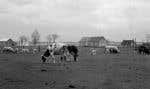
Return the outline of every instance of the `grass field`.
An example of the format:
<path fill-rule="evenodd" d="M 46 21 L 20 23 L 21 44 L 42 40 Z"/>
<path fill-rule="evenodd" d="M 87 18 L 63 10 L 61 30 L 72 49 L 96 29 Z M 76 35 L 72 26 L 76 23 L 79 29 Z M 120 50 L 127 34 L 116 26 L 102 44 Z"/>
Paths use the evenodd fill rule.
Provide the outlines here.
<path fill-rule="evenodd" d="M 140 55 L 134 54 L 134 53 L 131 49 L 123 48 L 121 49 L 121 53 L 119 54 L 105 54 L 103 53 L 103 49 L 98 48 L 98 54 L 93 56 L 89 55 L 89 48 L 80 48 L 79 58 L 79 62 L 70 62 L 51 64 L 53 63 L 47 62 L 46 64 L 42 64 L 40 60 L 40 53 L 38 54 L 16 54 L 12 55 L 4 54 L 0 54 L 0 89 L 150 89 L 150 56 Z"/>

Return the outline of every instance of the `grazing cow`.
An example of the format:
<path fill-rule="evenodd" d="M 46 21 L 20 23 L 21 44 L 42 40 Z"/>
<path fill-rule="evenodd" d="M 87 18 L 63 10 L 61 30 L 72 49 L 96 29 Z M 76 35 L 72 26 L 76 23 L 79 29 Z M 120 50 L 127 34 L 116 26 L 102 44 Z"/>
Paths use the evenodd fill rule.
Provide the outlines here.
<path fill-rule="evenodd" d="M 77 60 L 78 54 L 78 48 L 76 46 L 72 45 L 68 45 L 67 48 L 67 49 L 72 56 L 74 57 L 74 61 L 79 61 Z"/>
<path fill-rule="evenodd" d="M 92 55 L 96 55 L 97 51 L 97 50 L 92 48 L 90 54 Z"/>
<path fill-rule="evenodd" d="M 46 50 L 42 56 L 42 60 L 44 64 L 47 59 L 48 58 L 50 58 L 48 57 L 52 58 L 54 64 L 56 62 L 55 59 L 55 55 L 60 55 L 61 54 L 62 55 L 63 54 L 62 51 L 63 53 L 62 49 L 63 49 L 65 44 L 59 43 L 54 43 L 50 45 L 49 45 Z M 65 57 L 61 57 L 61 59 L 63 58 Z"/>
<path fill-rule="evenodd" d="M 117 46 L 105 46 L 105 53 L 119 53 L 120 51 Z"/>
<path fill-rule="evenodd" d="M 4 47 L 2 51 L 4 53 L 15 53 L 15 50 L 11 47 Z"/>
<path fill-rule="evenodd" d="M 44 64 L 47 59 L 47 57 L 51 57 L 53 59 L 53 63 L 57 62 L 55 61 L 55 57 L 56 55 L 60 55 L 61 60 L 65 60 L 70 56 L 68 55 L 72 55 L 74 57 L 74 61 L 77 61 L 78 51 L 77 47 L 73 45 L 69 45 L 71 46 L 67 45 L 60 43 L 55 43 L 53 44 L 48 46 L 47 50 L 45 52 L 42 56 L 42 60 Z"/>
<path fill-rule="evenodd" d="M 33 49 L 33 54 L 37 53 L 39 51 L 37 49 Z"/>
<path fill-rule="evenodd" d="M 139 54 L 150 54 L 150 46 L 145 43 L 146 44 L 143 44 L 139 46 L 135 49 Z"/>
<path fill-rule="evenodd" d="M 48 48 L 41 57 L 42 57 L 42 61 L 44 64 L 47 59 L 46 57 L 49 57 L 51 53 L 50 52 Z"/>
<path fill-rule="evenodd" d="M 29 49 L 22 49 L 21 52 L 24 53 L 29 53 L 30 52 Z"/>
<path fill-rule="evenodd" d="M 15 48 L 15 53 L 18 53 L 19 52 L 19 48 Z"/>

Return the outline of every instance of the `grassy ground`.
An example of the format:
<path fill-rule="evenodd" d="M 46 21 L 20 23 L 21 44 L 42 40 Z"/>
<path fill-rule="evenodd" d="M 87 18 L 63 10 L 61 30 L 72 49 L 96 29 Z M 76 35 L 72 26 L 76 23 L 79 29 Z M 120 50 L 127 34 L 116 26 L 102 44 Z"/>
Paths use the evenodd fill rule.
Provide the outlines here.
<path fill-rule="evenodd" d="M 149 89 L 150 87 L 150 60 L 149 62 L 150 56 L 139 55 L 135 54 L 132 50 L 126 48 L 122 48 L 120 54 L 105 54 L 103 53 L 103 49 L 96 49 L 98 50 L 98 54 L 93 56 L 89 55 L 89 48 L 80 48 L 80 52 L 79 61 L 77 62 L 69 62 L 52 64 L 49 60 L 46 64 L 42 64 L 40 60 L 40 55 L 42 54 L 18 54 L 12 55 L 0 54 L 0 89 Z"/>

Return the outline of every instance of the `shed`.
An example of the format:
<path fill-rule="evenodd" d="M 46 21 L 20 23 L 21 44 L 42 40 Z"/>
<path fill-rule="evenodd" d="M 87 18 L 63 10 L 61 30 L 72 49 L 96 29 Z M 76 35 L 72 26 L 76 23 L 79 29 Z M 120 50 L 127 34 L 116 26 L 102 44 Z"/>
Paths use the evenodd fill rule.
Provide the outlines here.
<path fill-rule="evenodd" d="M 0 46 L 8 46 L 12 47 L 13 46 L 17 46 L 17 43 L 11 39 L 10 38 L 6 38 L 4 39 L 0 39 Z"/>
<path fill-rule="evenodd" d="M 136 42 L 133 40 L 123 40 L 121 44 L 121 46 L 126 47 L 132 47 L 136 46 Z"/>

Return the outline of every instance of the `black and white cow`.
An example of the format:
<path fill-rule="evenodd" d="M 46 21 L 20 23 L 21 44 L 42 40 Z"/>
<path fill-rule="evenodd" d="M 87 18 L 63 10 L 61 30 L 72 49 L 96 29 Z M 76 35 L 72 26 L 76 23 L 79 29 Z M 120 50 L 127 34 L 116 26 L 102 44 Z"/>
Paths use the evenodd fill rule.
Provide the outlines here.
<path fill-rule="evenodd" d="M 25 48 L 23 48 L 22 50 L 21 48 L 21 53 L 30 53 L 29 49 Z"/>
<path fill-rule="evenodd" d="M 119 53 L 120 51 L 118 47 L 116 46 L 105 46 L 105 53 Z"/>
<path fill-rule="evenodd" d="M 15 50 L 11 47 L 4 47 L 2 51 L 4 53 L 15 53 Z"/>
<path fill-rule="evenodd" d="M 96 55 L 97 54 L 97 50 L 93 48 L 90 49 L 90 54 L 92 55 Z"/>
<path fill-rule="evenodd" d="M 143 44 L 138 46 L 135 50 L 137 51 L 137 53 L 141 54 L 145 54 L 149 55 L 150 53 L 150 45 L 147 44 L 149 43 L 145 44 L 147 43 L 143 43 Z"/>
<path fill-rule="evenodd" d="M 32 52 L 34 54 L 38 53 L 38 50 L 37 49 L 33 49 Z"/>
<path fill-rule="evenodd" d="M 67 51 L 74 57 L 74 61 L 79 61 L 77 60 L 78 54 L 78 48 L 76 46 L 72 45 L 68 45 L 67 47 Z"/>

